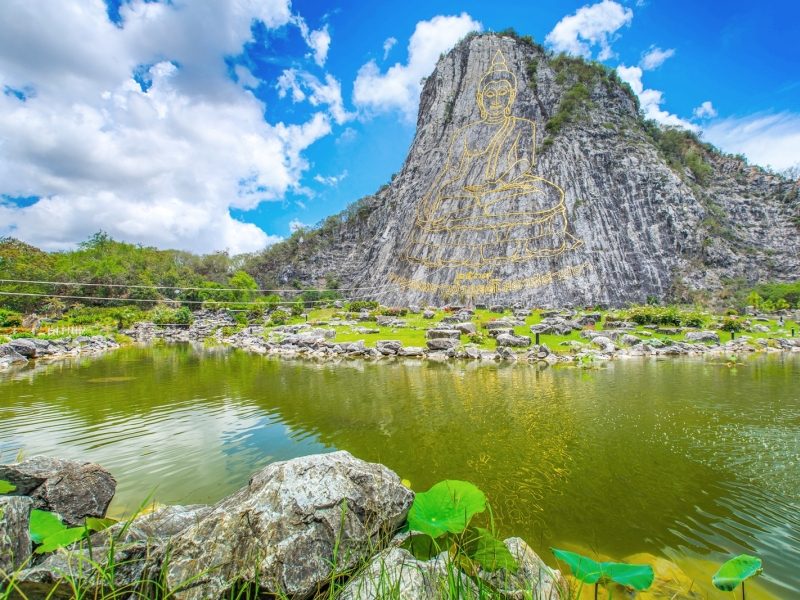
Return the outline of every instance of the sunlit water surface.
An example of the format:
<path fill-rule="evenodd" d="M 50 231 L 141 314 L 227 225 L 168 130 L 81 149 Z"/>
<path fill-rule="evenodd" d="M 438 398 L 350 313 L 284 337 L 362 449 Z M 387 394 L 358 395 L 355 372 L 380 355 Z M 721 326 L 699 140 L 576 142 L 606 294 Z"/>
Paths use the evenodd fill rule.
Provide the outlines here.
<path fill-rule="evenodd" d="M 590 370 L 513 365 L 344 362 L 320 365 L 284 362 L 238 352 L 206 351 L 184 347 L 128 348 L 99 358 L 60 362 L 0 375 L 0 459 L 11 460 L 21 448 L 25 455 L 48 454 L 100 462 L 117 477 L 118 486 L 112 513 L 132 511 L 151 494 L 162 503 L 212 503 L 246 483 L 251 472 L 273 461 L 342 448 L 365 460 L 383 462 L 421 491 L 443 478 L 471 480 L 487 493 L 501 534 L 522 536 L 549 561 L 551 545 L 589 549 L 618 559 L 639 552 L 718 563 L 734 553 L 756 553 L 765 560 L 764 585 L 779 597 L 800 597 L 800 355 L 757 356 L 732 369 L 719 359 L 618 361 Z"/>

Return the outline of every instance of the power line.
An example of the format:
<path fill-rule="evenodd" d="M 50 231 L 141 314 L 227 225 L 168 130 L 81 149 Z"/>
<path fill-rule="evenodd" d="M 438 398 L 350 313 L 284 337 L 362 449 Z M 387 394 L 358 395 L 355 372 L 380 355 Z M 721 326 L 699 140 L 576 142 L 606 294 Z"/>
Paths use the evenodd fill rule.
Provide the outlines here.
<path fill-rule="evenodd" d="M 31 297 L 54 298 L 76 300 L 89 300 L 94 301 L 101 300 L 126 303 L 134 302 L 145 303 L 157 303 L 164 299 L 152 299 L 124 298 L 97 296 L 82 296 L 36 293 L 26 292 L 12 292 L 0 291 L 0 296 L 20 296 Z M 255 301 L 215 300 L 169 300 L 172 302 L 183 304 L 202 304 L 207 303 L 261 306 L 263 307 L 268 303 Z M 329 300 L 301 301 L 279 301 L 273 302 L 277 306 L 291 304 L 322 304 L 331 302 L 337 299 Z M 385 291 L 361 296 L 362 298 L 380 296 L 389 292 Z M 359 299 L 357 298 L 348 298 L 347 300 Z"/>
<path fill-rule="evenodd" d="M 79 282 L 51 281 L 35 280 L 0 279 L 0 283 L 16 283 L 50 285 L 59 285 L 81 287 L 104 287 L 138 289 L 162 289 L 178 291 L 241 291 L 258 292 L 281 293 L 301 293 L 307 291 L 316 291 L 320 292 L 331 291 L 354 291 L 382 289 L 385 285 L 372 286 L 368 287 L 336 288 L 314 288 L 300 289 L 290 288 L 286 289 L 236 288 L 194 287 L 164 286 L 152 285 Z"/>

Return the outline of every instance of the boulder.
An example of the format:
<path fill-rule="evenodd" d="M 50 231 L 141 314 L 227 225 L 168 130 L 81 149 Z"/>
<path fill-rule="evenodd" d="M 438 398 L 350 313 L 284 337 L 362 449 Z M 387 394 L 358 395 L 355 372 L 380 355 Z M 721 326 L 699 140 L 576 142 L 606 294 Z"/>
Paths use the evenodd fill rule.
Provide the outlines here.
<path fill-rule="evenodd" d="M 308 456 L 269 465 L 252 476 L 247 486 L 215 505 L 207 515 L 171 539 L 169 546 L 169 560 L 164 568 L 165 584 L 177 600 L 195 600 L 218 597 L 230 589 L 236 580 L 252 581 L 257 579 L 266 592 L 306 599 L 326 582 L 333 571 L 351 569 L 369 556 L 404 522 L 414 494 L 402 485 L 397 475 L 382 465 L 364 462 L 343 451 L 328 454 Z M 181 589 L 181 584 L 190 581 L 191 585 Z"/>
<path fill-rule="evenodd" d="M 500 305 L 493 305 L 489 307 L 489 311 L 494 313 L 498 313 L 502 314 L 506 310 L 504 306 Z"/>
<path fill-rule="evenodd" d="M 622 344 L 630 346 L 641 344 L 641 340 L 639 337 L 629 334 L 622 334 L 619 338 Z"/>
<path fill-rule="evenodd" d="M 519 336 L 504 333 L 497 336 L 497 346 L 524 347 L 531 345 L 531 338 L 526 336 Z"/>
<path fill-rule="evenodd" d="M 599 347 L 605 352 L 614 352 L 616 348 L 612 340 L 609 338 L 601 335 L 595 337 L 591 340 L 592 344 L 593 344 Z"/>
<path fill-rule="evenodd" d="M 402 347 L 402 343 L 397 340 L 379 340 L 376 344 L 377 351 L 384 355 L 396 355 Z"/>
<path fill-rule="evenodd" d="M 37 347 L 32 340 L 23 338 L 19 339 L 14 339 L 5 344 L 18 354 L 28 359 L 36 358 L 37 354 Z"/>
<path fill-rule="evenodd" d="M 449 339 L 460 340 L 461 331 L 457 329 L 430 329 L 426 331 L 426 338 L 430 340 L 437 339 Z"/>
<path fill-rule="evenodd" d="M 22 566 L 32 553 L 32 545 L 29 533 L 29 517 L 34 502 L 29 498 L 22 496 L 0 496 L 0 574 L 13 572 Z"/>
<path fill-rule="evenodd" d="M 474 583 L 452 566 L 448 567 L 446 553 L 428 561 L 417 560 L 411 553 L 404 549 L 394 547 L 375 556 L 366 568 L 350 580 L 338 596 L 339 600 L 383 600 L 389 598 L 400 600 L 446 600 L 453 597 L 446 592 L 457 582 L 455 573 L 457 572 L 462 593 L 459 597 L 469 598 L 478 597 L 478 591 Z"/>
<path fill-rule="evenodd" d="M 425 310 L 423 313 L 423 318 L 428 319 L 432 319 L 434 318 L 436 313 L 433 311 L 429 310 Z"/>
<path fill-rule="evenodd" d="M 398 356 L 411 357 L 419 357 L 424 355 L 425 351 L 422 347 L 406 346 L 408 347 L 401 347 L 398 351 Z"/>
<path fill-rule="evenodd" d="M 720 343 L 719 335 L 715 332 L 711 331 L 694 331 L 692 332 L 688 332 L 685 336 L 685 340 L 689 342 L 708 342 L 716 344 Z"/>
<path fill-rule="evenodd" d="M 0 363 L 6 364 L 25 363 L 28 359 L 24 356 L 16 351 L 14 348 L 7 344 L 0 345 Z"/>
<path fill-rule="evenodd" d="M 570 597 L 567 583 L 563 578 L 558 570 L 551 569 L 542 560 L 521 538 L 514 537 L 504 540 L 504 544 L 518 563 L 518 568 L 514 573 L 503 569 L 491 572 L 481 570 L 478 576 L 500 592 L 500 597 L 517 600 L 524 600 L 529 598 L 540 599 L 557 600 Z"/>
<path fill-rule="evenodd" d="M 426 344 L 428 349 L 435 351 L 440 351 L 452 349 L 459 345 L 459 340 L 451 338 L 435 338 L 427 340 Z"/>
<path fill-rule="evenodd" d="M 61 515 L 66 523 L 74 526 L 81 525 L 86 516 L 104 517 L 115 491 L 116 482 L 110 473 L 97 464 L 42 456 L 35 456 L 18 463 L 0 465 L 0 479 L 4 479 L 17 486 L 16 494 L 28 496 L 34 500 L 34 508 L 56 512 Z"/>
<path fill-rule="evenodd" d="M 581 326 L 585 326 L 594 325 L 599 322 L 602 318 L 602 314 L 595 312 L 591 313 L 587 313 L 577 317 L 575 321 Z"/>
<path fill-rule="evenodd" d="M 477 333 L 477 328 L 475 323 L 469 322 L 461 322 L 454 324 L 453 328 L 458 330 L 462 334 L 468 335 Z"/>
<path fill-rule="evenodd" d="M 498 327 L 491 329 L 489 329 L 488 333 L 490 337 L 497 337 L 502 334 L 509 335 L 514 335 L 514 329 L 511 327 Z"/>

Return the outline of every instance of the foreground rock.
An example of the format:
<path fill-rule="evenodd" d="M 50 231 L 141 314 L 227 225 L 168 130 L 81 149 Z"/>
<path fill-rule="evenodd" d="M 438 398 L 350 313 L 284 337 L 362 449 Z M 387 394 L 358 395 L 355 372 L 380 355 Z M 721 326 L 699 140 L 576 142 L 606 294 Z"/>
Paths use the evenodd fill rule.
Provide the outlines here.
<path fill-rule="evenodd" d="M 26 496 L 32 499 L 34 508 L 55 512 L 62 516 L 67 524 L 75 526 L 83 524 L 85 517 L 103 517 L 113 497 L 117 483 L 110 473 L 97 464 L 42 456 L 36 456 L 19 463 L 0 465 L 0 479 L 6 480 L 16 486 L 15 495 Z"/>
<path fill-rule="evenodd" d="M 173 538 L 169 546 L 169 560 L 165 573 L 167 586 L 180 600 L 195 600 L 216 597 L 228 590 L 237 580 L 258 581 L 265 591 L 303 598 L 311 596 L 330 576 L 334 561 L 339 569 L 351 568 L 368 557 L 404 520 L 413 500 L 413 493 L 402 485 L 397 475 L 382 465 L 366 463 L 342 451 L 271 464 L 254 475 L 246 487 L 215 505 L 208 515 Z M 193 585 L 185 589 L 180 586 L 191 580 Z"/>
<path fill-rule="evenodd" d="M 0 497 L 0 573 L 7 573 L 12 572 L 21 567 L 30 555 L 32 550 L 28 527 L 29 517 L 33 502 L 30 498 L 11 496 L 7 497 Z"/>

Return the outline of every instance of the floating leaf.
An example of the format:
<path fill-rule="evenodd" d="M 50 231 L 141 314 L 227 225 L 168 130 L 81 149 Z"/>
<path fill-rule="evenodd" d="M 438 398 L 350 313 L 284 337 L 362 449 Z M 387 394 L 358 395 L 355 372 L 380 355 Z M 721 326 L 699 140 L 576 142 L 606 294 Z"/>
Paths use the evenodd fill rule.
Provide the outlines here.
<path fill-rule="evenodd" d="M 612 562 L 599 562 L 576 553 L 553 548 L 552 551 L 556 558 L 566 563 L 576 578 L 586 584 L 605 583 L 613 581 L 621 585 L 641 591 L 650 587 L 654 579 L 654 571 L 650 565 L 636 565 Z"/>
<path fill-rule="evenodd" d="M 426 533 L 435 539 L 447 532 L 456 533 L 463 532 L 474 514 L 485 511 L 486 499 L 482 491 L 469 482 L 454 480 L 446 480 L 436 484 L 426 492 L 417 494 L 408 515 L 408 523 L 411 530 Z"/>
<path fill-rule="evenodd" d="M 413 488 L 412 487 L 410 480 L 406 479 L 402 479 L 401 482 L 401 484 L 405 487 L 409 489 Z"/>
<path fill-rule="evenodd" d="M 513 572 L 517 571 L 519 565 L 505 544 L 493 536 L 491 532 L 482 528 L 476 527 L 475 530 L 478 534 L 474 550 L 469 554 L 470 558 L 481 565 L 485 570 L 494 571 L 502 569 Z"/>
<path fill-rule="evenodd" d="M 652 585 L 654 578 L 654 571 L 650 565 L 605 562 L 600 564 L 604 577 L 624 586 L 641 591 L 645 590 Z"/>
<path fill-rule="evenodd" d="M 75 527 L 73 528 L 66 528 L 45 538 L 40 546 L 36 548 L 35 553 L 42 554 L 56 550 L 63 547 L 68 546 L 76 542 L 85 536 L 87 532 L 86 528 L 82 527 Z"/>
<path fill-rule="evenodd" d="M 30 516 L 29 527 L 30 536 L 32 541 L 37 544 L 41 544 L 43 540 L 66 529 L 61 520 L 60 516 L 54 513 L 37 509 L 33 509 Z"/>
<path fill-rule="evenodd" d="M 602 574 L 602 569 L 600 563 L 582 555 L 564 550 L 550 548 L 557 559 L 567 564 L 570 568 L 575 578 L 586 584 L 594 584 L 601 580 Z"/>
<path fill-rule="evenodd" d="M 87 517 L 85 521 L 86 527 L 90 530 L 96 532 L 102 531 L 110 527 L 118 522 L 117 520 L 110 518 L 103 518 Z"/>
<path fill-rule="evenodd" d="M 9 481 L 0 479 L 0 494 L 7 494 L 16 490 L 17 489 L 15 485 L 10 483 Z"/>
<path fill-rule="evenodd" d="M 758 575 L 763 571 L 762 566 L 762 560 L 757 557 L 743 554 L 729 560 L 721 566 L 717 573 L 713 575 L 712 580 L 714 586 L 723 591 L 732 591 L 740 584 L 749 578 Z"/>

